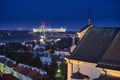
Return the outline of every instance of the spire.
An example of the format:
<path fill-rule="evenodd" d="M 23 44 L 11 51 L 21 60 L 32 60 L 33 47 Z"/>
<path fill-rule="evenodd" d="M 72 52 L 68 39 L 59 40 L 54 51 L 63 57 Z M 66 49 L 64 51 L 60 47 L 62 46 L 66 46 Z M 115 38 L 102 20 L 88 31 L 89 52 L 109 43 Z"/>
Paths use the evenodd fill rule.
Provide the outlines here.
<path fill-rule="evenodd" d="M 91 23 L 91 9 L 89 9 L 88 12 L 89 13 L 88 20 L 88 25 L 92 24 Z"/>

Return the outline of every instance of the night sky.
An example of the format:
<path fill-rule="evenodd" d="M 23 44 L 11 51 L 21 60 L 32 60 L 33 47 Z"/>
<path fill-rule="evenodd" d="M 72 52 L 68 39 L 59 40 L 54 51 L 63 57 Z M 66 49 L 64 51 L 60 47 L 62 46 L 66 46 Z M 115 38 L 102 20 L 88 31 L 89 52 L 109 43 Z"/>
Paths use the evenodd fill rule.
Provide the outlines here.
<path fill-rule="evenodd" d="M 88 14 L 88 10 L 91 9 L 91 20 L 93 25 L 97 27 L 97 26 L 106 27 L 120 27 L 120 0 L 0 0 L 0 29 L 16 29 L 20 27 L 23 28 L 27 29 L 31 29 L 34 27 L 39 27 L 41 22 L 43 21 L 47 24 L 46 25 L 57 27 L 65 27 L 68 29 L 79 29 L 84 26 L 87 25 Z"/>

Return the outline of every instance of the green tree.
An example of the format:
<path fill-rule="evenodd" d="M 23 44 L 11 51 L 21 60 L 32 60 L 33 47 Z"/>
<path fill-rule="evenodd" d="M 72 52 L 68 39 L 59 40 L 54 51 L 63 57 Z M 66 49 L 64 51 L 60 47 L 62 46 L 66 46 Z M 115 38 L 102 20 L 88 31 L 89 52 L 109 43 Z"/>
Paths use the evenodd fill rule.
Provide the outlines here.
<path fill-rule="evenodd" d="M 33 59 L 33 57 L 30 59 L 29 60 L 27 63 L 29 65 L 39 68 L 41 68 L 42 63 L 40 59 L 39 60 L 39 56 L 37 56 L 35 57 Z"/>

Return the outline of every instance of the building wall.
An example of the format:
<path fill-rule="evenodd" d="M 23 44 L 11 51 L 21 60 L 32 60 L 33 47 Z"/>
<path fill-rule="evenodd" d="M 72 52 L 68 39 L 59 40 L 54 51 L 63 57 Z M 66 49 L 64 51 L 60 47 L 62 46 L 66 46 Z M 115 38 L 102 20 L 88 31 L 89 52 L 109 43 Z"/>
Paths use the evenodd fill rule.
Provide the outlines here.
<path fill-rule="evenodd" d="M 120 71 L 108 69 L 103 69 L 106 71 L 107 75 L 111 76 L 120 77 Z M 101 72 L 101 74 L 105 74 L 105 73 L 102 68 L 99 68 L 99 69 Z"/>
<path fill-rule="evenodd" d="M 92 80 L 99 77 L 101 73 L 100 69 L 96 68 L 96 64 L 92 63 L 85 62 L 73 60 L 68 60 L 67 58 L 68 66 L 68 78 L 67 76 L 68 79 L 66 80 L 72 80 L 71 77 L 72 73 L 73 73 L 77 72 L 78 68 L 78 66 L 79 64 L 80 72 L 81 73 L 85 75 L 89 76 L 90 79 L 88 80 Z"/>
<path fill-rule="evenodd" d="M 67 80 L 74 80 L 72 79 L 71 78 L 72 73 L 73 73 L 77 72 L 78 68 L 78 66 L 79 64 L 80 72 L 81 73 L 85 75 L 89 76 L 90 79 L 88 80 L 92 80 L 99 77 L 101 74 L 105 74 L 105 73 L 102 68 L 99 68 L 95 66 L 98 64 L 86 62 L 74 60 L 68 59 L 66 59 L 68 64 L 68 71 Z M 108 69 L 104 69 L 107 73 L 108 76 L 113 76 L 120 77 L 120 71 L 112 70 Z"/>

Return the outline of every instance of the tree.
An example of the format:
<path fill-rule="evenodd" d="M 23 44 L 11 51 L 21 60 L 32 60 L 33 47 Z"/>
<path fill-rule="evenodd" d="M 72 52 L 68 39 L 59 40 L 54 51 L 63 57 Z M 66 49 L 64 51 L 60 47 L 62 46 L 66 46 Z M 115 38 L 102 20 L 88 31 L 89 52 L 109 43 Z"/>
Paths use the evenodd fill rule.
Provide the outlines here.
<path fill-rule="evenodd" d="M 17 52 L 17 50 L 21 50 L 19 49 L 23 48 L 23 45 L 19 44 L 21 43 L 14 42 L 10 42 L 12 43 L 8 43 L 7 42 L 6 47 L 9 52 Z"/>
<path fill-rule="evenodd" d="M 48 77 L 49 75 L 49 80 L 55 80 L 55 76 L 57 72 L 57 68 L 58 68 L 56 60 L 52 59 L 52 63 L 50 65 L 46 64 L 45 67 L 41 68 L 46 71 L 47 71 Z"/>
<path fill-rule="evenodd" d="M 63 38 L 59 41 L 56 43 L 56 47 L 61 48 L 59 49 L 69 48 L 72 44 L 72 38 L 70 37 L 66 38 Z"/>
<path fill-rule="evenodd" d="M 49 67 L 50 67 L 49 71 L 49 75 L 51 79 L 51 80 L 55 80 L 55 76 L 57 71 L 58 65 L 57 67 L 57 62 L 55 60 L 53 61 L 52 62 Z"/>
<path fill-rule="evenodd" d="M 39 68 L 41 68 L 42 63 L 40 59 L 39 60 L 39 56 L 34 57 L 36 58 L 31 57 L 33 58 L 29 59 L 30 60 L 26 63 L 29 65 Z"/>
<path fill-rule="evenodd" d="M 50 53 L 54 53 L 55 47 L 56 46 L 50 44 L 46 46 L 46 50 L 50 52 Z"/>
<path fill-rule="evenodd" d="M 67 63 L 66 62 L 62 62 L 60 65 L 61 75 L 62 76 L 64 80 L 67 80 Z"/>

